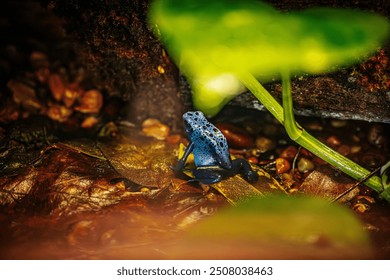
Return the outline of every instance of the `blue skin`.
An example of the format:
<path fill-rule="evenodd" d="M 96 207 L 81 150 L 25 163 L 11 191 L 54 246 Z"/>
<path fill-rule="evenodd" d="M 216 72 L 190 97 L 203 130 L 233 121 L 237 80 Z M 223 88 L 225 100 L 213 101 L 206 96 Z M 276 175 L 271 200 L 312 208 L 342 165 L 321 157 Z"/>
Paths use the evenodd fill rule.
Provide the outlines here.
<path fill-rule="evenodd" d="M 176 171 L 181 171 L 184 167 L 186 161 L 189 155 L 193 152 L 196 169 L 192 171 L 194 179 L 190 181 L 198 181 L 204 184 L 211 184 L 219 182 L 224 179 L 235 175 L 239 173 L 249 182 L 254 183 L 258 178 L 258 174 L 254 172 L 249 164 L 246 160 L 242 159 L 231 160 L 226 139 L 219 129 L 217 128 L 206 119 L 203 113 L 199 111 L 188 112 L 183 115 L 185 127 L 190 143 L 187 147 L 182 158 L 178 162 L 174 169 Z"/>

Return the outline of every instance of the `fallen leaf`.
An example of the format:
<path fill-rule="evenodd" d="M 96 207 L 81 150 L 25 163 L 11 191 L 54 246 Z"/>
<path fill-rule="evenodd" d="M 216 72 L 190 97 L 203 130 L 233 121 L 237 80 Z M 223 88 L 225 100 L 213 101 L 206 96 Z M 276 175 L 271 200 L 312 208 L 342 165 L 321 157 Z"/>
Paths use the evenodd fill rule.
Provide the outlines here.
<path fill-rule="evenodd" d="M 128 137 L 124 136 L 115 140 L 115 142 L 99 143 L 99 147 L 113 168 L 124 177 L 142 186 L 156 187 L 161 188 L 171 182 L 173 175 L 171 168 L 175 160 L 175 152 L 173 147 L 168 146 L 165 142 L 146 137 Z"/>
<path fill-rule="evenodd" d="M 327 165 L 320 165 L 308 176 L 300 186 L 299 191 L 307 195 L 311 195 L 321 197 L 330 200 L 334 199 L 348 190 L 351 189 L 351 191 L 342 196 L 342 197 L 337 201 L 341 203 L 346 202 L 354 198 L 359 192 L 359 188 L 350 189 L 355 185 L 355 181 L 344 176 L 336 176 L 334 169 Z"/>

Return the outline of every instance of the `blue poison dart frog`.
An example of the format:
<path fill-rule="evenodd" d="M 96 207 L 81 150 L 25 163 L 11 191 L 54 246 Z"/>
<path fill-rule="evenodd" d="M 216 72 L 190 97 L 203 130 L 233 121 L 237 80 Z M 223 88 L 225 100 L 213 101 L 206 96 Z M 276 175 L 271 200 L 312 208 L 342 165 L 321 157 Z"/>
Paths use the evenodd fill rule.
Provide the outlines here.
<path fill-rule="evenodd" d="M 183 118 L 186 131 L 189 138 L 190 142 L 185 151 L 183 156 L 174 168 L 175 171 L 180 171 L 182 170 L 189 155 L 193 152 L 194 158 L 194 162 L 196 167 L 192 172 L 195 178 L 191 181 L 198 181 L 205 184 L 211 184 L 216 183 L 228 177 L 233 176 L 239 173 L 249 182 L 254 182 L 258 180 L 258 175 L 251 167 L 245 159 L 238 159 L 232 160 L 230 156 L 226 139 L 219 129 L 208 121 L 202 112 L 198 111 L 184 113 Z"/>

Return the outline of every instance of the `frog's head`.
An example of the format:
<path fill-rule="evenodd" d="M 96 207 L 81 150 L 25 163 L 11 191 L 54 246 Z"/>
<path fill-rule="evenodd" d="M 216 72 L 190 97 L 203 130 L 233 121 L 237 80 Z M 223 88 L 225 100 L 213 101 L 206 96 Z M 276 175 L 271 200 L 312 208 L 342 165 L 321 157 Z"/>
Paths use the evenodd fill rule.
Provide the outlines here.
<path fill-rule="evenodd" d="M 203 113 L 199 111 L 190 111 L 183 114 L 183 119 L 187 134 L 190 136 L 195 132 L 201 130 L 204 125 L 208 124 L 208 121 Z"/>

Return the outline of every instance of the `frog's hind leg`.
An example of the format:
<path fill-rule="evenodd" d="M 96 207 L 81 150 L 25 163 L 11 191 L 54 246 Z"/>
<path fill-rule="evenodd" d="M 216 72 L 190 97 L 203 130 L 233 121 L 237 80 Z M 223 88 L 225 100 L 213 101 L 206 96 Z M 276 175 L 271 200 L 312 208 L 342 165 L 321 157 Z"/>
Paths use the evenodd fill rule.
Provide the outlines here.
<path fill-rule="evenodd" d="M 198 168 L 192 171 L 194 178 L 189 181 L 197 181 L 204 184 L 212 184 L 217 183 L 224 179 L 226 177 L 223 173 L 227 172 L 226 171 L 219 168 L 202 167 L 198 167 Z"/>
<path fill-rule="evenodd" d="M 254 171 L 252 169 L 249 163 L 244 159 L 239 158 L 232 161 L 232 172 L 235 174 L 240 173 L 248 182 L 253 183 L 257 181 L 258 179 L 258 174 Z"/>

